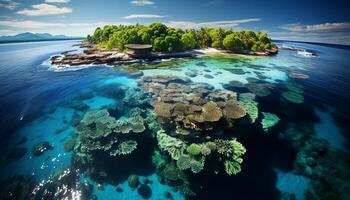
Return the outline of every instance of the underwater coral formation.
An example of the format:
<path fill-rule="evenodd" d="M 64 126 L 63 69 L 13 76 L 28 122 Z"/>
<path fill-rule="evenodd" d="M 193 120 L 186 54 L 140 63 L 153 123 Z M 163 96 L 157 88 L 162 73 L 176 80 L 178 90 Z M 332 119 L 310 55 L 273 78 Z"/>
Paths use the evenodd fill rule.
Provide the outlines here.
<path fill-rule="evenodd" d="M 294 162 L 294 169 L 295 173 L 308 177 L 310 181 L 309 186 L 305 193 L 305 199 L 348 199 L 350 195 L 350 174 L 349 170 L 350 164 L 350 160 L 347 152 L 332 148 L 327 141 L 318 137 L 310 124 L 289 124 L 287 130 L 283 135 L 283 137 L 289 140 L 293 145 L 297 151 L 296 158 Z"/>
<path fill-rule="evenodd" d="M 112 156 L 128 154 L 135 150 L 137 146 L 137 142 L 133 140 L 126 138 L 131 134 L 140 133 L 144 131 L 145 129 L 143 118 L 140 115 L 137 110 L 131 110 L 130 113 L 129 118 L 125 119 L 120 119 L 118 120 L 110 116 L 109 112 L 105 109 L 100 110 L 93 110 L 86 112 L 83 118 L 80 122 L 77 128 L 78 132 L 79 140 L 78 144 L 76 148 L 76 152 L 79 158 L 84 162 L 88 162 L 92 160 L 94 151 L 103 151 L 107 153 Z"/>
<path fill-rule="evenodd" d="M 246 111 L 249 116 L 252 123 L 253 123 L 257 120 L 259 111 L 258 108 L 258 102 L 255 101 L 255 95 L 252 93 L 243 93 L 239 95 L 239 103 Z"/>
<path fill-rule="evenodd" d="M 246 116 L 246 110 L 238 103 L 236 93 L 224 90 L 215 90 L 210 85 L 192 82 L 186 78 L 178 77 L 160 76 L 146 77 L 142 77 L 140 81 L 141 87 L 144 91 L 152 94 L 154 108 L 159 120 L 162 124 L 166 124 L 174 126 L 179 134 L 186 135 L 192 130 L 199 131 L 209 131 L 214 129 L 219 124 L 226 124 L 227 127 L 232 127 L 235 121 L 240 119 Z"/>
<path fill-rule="evenodd" d="M 221 160 L 224 160 L 225 169 L 228 175 L 237 174 L 241 169 L 240 165 L 244 160 L 240 157 L 247 151 L 242 144 L 238 142 L 235 138 L 231 140 L 217 139 L 213 141 L 206 142 L 198 144 L 194 143 L 188 145 L 184 142 L 180 140 L 165 133 L 163 129 L 157 133 L 158 144 L 161 150 L 168 152 L 172 159 L 176 160 L 176 164 L 179 170 L 185 170 L 190 169 L 194 173 L 198 173 L 203 170 L 205 163 L 205 157 L 216 153 L 216 157 Z"/>
<path fill-rule="evenodd" d="M 304 98 L 303 93 L 304 93 L 302 85 L 295 83 L 291 82 L 286 85 L 286 91 L 282 92 L 282 97 L 292 103 L 301 104 L 304 102 Z"/>
<path fill-rule="evenodd" d="M 263 130 L 266 132 L 270 131 L 268 130 L 270 129 L 276 125 L 280 120 L 280 118 L 276 115 L 272 113 L 262 112 L 263 116 L 263 118 L 261 122 Z"/>

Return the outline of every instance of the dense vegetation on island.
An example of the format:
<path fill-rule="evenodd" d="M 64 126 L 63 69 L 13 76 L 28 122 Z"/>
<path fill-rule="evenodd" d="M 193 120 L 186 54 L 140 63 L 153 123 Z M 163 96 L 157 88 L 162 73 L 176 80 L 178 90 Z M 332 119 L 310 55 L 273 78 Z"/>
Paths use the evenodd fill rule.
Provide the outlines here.
<path fill-rule="evenodd" d="M 254 52 L 267 50 L 274 47 L 266 33 L 260 32 L 256 33 L 250 30 L 235 31 L 221 28 L 202 28 L 198 30 L 185 30 L 172 28 L 160 23 L 153 23 L 148 26 L 138 24 L 129 26 L 121 25 L 107 25 L 102 28 L 97 28 L 92 36 L 87 35 L 87 41 L 98 45 L 103 48 L 110 49 L 116 48 L 120 50 L 124 50 L 124 44 L 153 44 L 153 50 L 159 52 L 176 52 L 198 48 L 211 47 L 233 51 L 249 50 Z"/>

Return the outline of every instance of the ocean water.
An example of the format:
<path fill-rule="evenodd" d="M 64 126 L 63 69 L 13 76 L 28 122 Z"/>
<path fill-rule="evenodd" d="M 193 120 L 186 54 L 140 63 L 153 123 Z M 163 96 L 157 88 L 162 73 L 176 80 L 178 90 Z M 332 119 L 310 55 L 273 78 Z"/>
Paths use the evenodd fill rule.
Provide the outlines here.
<path fill-rule="evenodd" d="M 349 141 L 350 135 L 350 60 L 350 48 L 337 46 L 288 42 L 278 42 L 284 45 L 302 48 L 315 53 L 317 57 L 305 57 L 293 51 L 281 50 L 277 56 L 264 57 L 218 54 L 206 55 L 192 58 L 144 62 L 135 64 L 111 66 L 101 65 L 92 65 L 72 67 L 66 66 L 50 66 L 49 61 L 50 57 L 69 50 L 82 51 L 75 45 L 80 41 L 52 41 L 46 42 L 0 44 L 0 135 L 1 139 L 0 176 L 1 185 L 0 199 L 83 199 L 269 199 L 345 199 L 349 193 L 350 183 Z M 158 76 L 185 77 L 192 83 L 206 84 L 216 90 L 237 92 L 239 96 L 243 93 L 255 93 L 259 111 L 256 122 L 232 132 L 239 142 L 243 144 L 247 150 L 242 158 L 241 171 L 235 175 L 228 175 L 206 159 L 204 170 L 195 174 L 188 170 L 184 171 L 186 178 L 182 183 L 167 179 L 164 171 L 160 171 L 152 161 L 156 152 L 160 151 L 149 117 L 154 112 L 150 100 L 140 103 L 144 98 L 140 93 L 140 81 L 143 76 Z M 81 156 L 78 147 L 83 141 L 79 124 L 87 112 L 105 110 L 114 118 L 122 121 L 129 119 L 136 107 L 141 111 L 146 130 L 136 136 L 138 143 L 136 150 L 127 155 L 105 156 L 103 150 L 96 152 L 92 161 L 85 163 L 80 160 Z M 272 113 L 279 118 L 278 123 L 267 130 L 261 128 L 262 112 Z M 137 175 L 140 182 L 136 188 L 131 188 L 127 182 L 131 175 Z M 165 151 L 161 154 L 168 156 L 167 165 L 175 166 Z M 34 151 L 37 144 L 42 144 L 44 148 Z M 217 130 L 231 131 L 218 125 Z M 303 77 L 292 77 L 294 73 Z M 178 177 L 183 172 L 176 172 Z"/>

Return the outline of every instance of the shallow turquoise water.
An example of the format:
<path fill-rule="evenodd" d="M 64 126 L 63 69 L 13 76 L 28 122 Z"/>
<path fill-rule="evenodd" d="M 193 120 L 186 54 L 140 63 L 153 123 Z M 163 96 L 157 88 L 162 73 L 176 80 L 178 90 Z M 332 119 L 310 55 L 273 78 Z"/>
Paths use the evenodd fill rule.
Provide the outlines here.
<path fill-rule="evenodd" d="M 235 177 L 230 178 L 219 176 L 210 177 L 206 175 L 192 177 L 197 193 L 197 199 L 212 199 L 216 194 L 222 199 L 230 199 L 235 196 L 240 199 L 255 199 L 256 195 L 264 199 L 279 199 L 282 191 L 294 194 L 297 199 L 304 199 L 304 192 L 309 186 L 309 178 L 293 171 L 293 161 L 295 152 L 283 147 L 279 141 L 290 124 L 315 130 L 316 137 L 325 139 L 332 150 L 348 152 L 349 137 L 343 134 L 344 130 L 349 131 L 349 124 L 346 123 L 349 118 L 350 108 L 347 102 L 350 100 L 349 63 L 346 58 L 350 57 L 350 50 L 316 45 L 286 43 L 290 45 L 297 45 L 317 53 L 317 58 L 307 58 L 290 51 L 281 51 L 277 56 L 271 57 L 226 56 L 218 55 L 205 56 L 193 59 L 181 59 L 173 66 L 174 60 L 168 62 L 169 67 L 154 69 L 141 70 L 143 76 L 165 75 L 186 77 L 195 83 L 206 83 L 217 89 L 230 89 L 230 82 L 235 80 L 245 85 L 254 79 L 274 86 L 270 95 L 259 97 L 260 111 L 274 113 L 282 119 L 281 126 L 270 134 L 261 134 L 255 139 L 242 137 L 242 143 L 247 147 L 247 155 L 242 166 L 242 172 Z M 25 43 L 0 45 L 0 74 L 1 130 L 2 144 L 1 181 L 20 175 L 27 175 L 37 182 L 50 179 L 57 172 L 68 168 L 77 169 L 74 162 L 74 151 L 64 152 L 64 143 L 75 135 L 76 131 L 73 121 L 81 116 L 89 110 L 98 110 L 112 106 L 118 107 L 123 105 L 123 98 L 119 98 L 112 88 L 139 88 L 136 80 L 140 78 L 117 67 L 95 66 L 82 66 L 74 68 L 59 68 L 48 65 L 48 59 L 52 56 L 64 51 L 79 48 L 71 46 L 78 41 L 60 41 L 54 42 Z M 135 190 L 131 190 L 125 178 L 130 174 L 121 174 L 121 178 L 116 181 L 102 181 L 78 170 L 81 181 L 86 180 L 91 185 L 93 194 L 99 199 L 145 199 Z M 137 161 L 129 168 L 142 179 L 146 177 L 154 182 L 150 186 L 152 193 L 148 199 L 164 199 L 164 193 L 169 192 L 173 199 L 186 199 L 171 186 L 160 182 L 155 170 L 141 165 Z M 300 105 L 289 102 L 280 93 L 286 91 L 286 85 L 291 83 L 301 85 L 303 89 L 304 103 Z M 31 151 L 33 145 L 46 140 L 53 148 L 44 152 L 41 156 L 34 156 Z M 27 149 L 26 153 L 18 158 L 12 158 L 9 153 L 15 147 L 22 147 Z M 305 80 L 288 78 L 290 71 L 306 74 L 311 77 Z M 115 191 L 118 186 L 122 188 L 123 192 Z M 144 152 L 144 157 L 149 159 L 150 155 Z M 266 141 L 267 145 L 255 144 Z M 225 185 L 216 184 L 222 180 Z M 253 85 L 252 91 L 259 86 Z M 239 184 L 246 189 L 239 189 Z M 342 116 L 341 120 L 334 116 Z M 120 167 L 125 167 L 121 161 Z M 261 174 L 261 179 L 255 174 Z M 123 115 L 119 119 L 127 118 Z M 258 148 L 264 148 L 261 152 Z"/>

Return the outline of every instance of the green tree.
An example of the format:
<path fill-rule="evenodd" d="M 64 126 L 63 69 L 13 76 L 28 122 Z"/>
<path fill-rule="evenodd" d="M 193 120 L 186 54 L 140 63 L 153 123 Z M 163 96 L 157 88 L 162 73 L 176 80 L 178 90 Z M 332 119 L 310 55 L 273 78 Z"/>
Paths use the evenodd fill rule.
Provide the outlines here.
<path fill-rule="evenodd" d="M 211 46 L 215 48 L 223 48 L 223 40 L 225 36 L 225 31 L 223 29 L 219 28 L 212 28 L 214 29 L 210 29 L 208 33 L 211 38 L 212 43 Z"/>
<path fill-rule="evenodd" d="M 234 33 L 232 33 L 228 35 L 224 38 L 223 43 L 224 48 L 229 50 L 232 51 L 239 50 L 243 49 L 243 43 L 241 39 Z"/>
<path fill-rule="evenodd" d="M 183 34 L 181 38 L 181 42 L 183 43 L 184 47 L 184 49 L 188 50 L 191 49 L 195 48 L 197 45 L 195 38 L 193 34 L 189 32 L 190 33 L 187 33 Z"/>
<path fill-rule="evenodd" d="M 163 37 L 158 37 L 154 39 L 153 44 L 153 50 L 156 51 L 163 52 L 167 51 L 167 45 Z"/>

